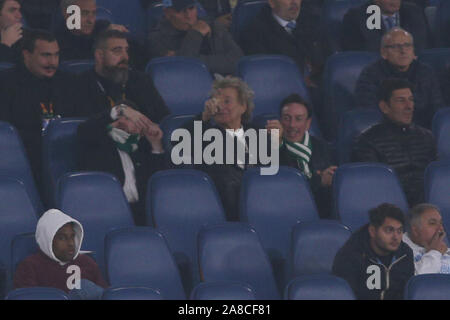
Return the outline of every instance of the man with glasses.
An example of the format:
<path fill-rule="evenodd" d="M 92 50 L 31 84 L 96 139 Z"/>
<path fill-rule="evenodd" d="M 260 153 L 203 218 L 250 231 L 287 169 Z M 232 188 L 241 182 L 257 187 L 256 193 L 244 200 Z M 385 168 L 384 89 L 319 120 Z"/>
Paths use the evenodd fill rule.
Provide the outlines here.
<path fill-rule="evenodd" d="M 364 69 L 361 73 L 356 86 L 355 95 L 356 107 L 377 109 L 378 105 L 377 92 L 383 80 L 390 78 L 396 78 L 408 80 L 415 86 L 414 95 L 414 122 L 427 128 L 431 128 L 432 119 L 437 109 L 444 105 L 441 93 L 438 79 L 431 67 L 418 61 L 414 51 L 414 43 L 412 35 L 401 28 L 395 27 L 385 34 L 382 39 L 380 52 L 381 58 Z"/>

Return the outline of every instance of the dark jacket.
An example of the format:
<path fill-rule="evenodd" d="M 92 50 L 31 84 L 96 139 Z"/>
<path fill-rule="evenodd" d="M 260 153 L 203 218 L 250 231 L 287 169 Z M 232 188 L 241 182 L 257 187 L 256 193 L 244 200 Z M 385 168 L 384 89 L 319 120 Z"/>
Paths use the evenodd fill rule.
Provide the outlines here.
<path fill-rule="evenodd" d="M 380 59 L 363 69 L 356 84 L 355 97 L 357 107 L 378 109 L 378 92 L 383 80 L 390 78 L 399 78 L 407 80 L 414 84 L 414 97 L 415 101 L 414 122 L 427 128 L 431 128 L 432 120 L 436 110 L 444 106 L 438 79 L 434 71 L 431 67 L 416 60 L 412 62 L 407 72 L 398 72 L 386 59 Z"/>
<path fill-rule="evenodd" d="M 315 199 L 321 218 L 325 218 L 330 216 L 331 188 L 322 186 L 321 181 L 321 176 L 317 174 L 317 170 L 322 171 L 333 165 L 328 144 L 325 142 L 313 136 L 310 136 L 312 145 L 312 155 L 309 164 L 312 176 L 309 180 L 310 187 Z M 280 157 L 279 161 L 281 166 L 289 166 L 301 170 L 297 161 L 288 152 L 285 146 L 280 147 Z"/>
<path fill-rule="evenodd" d="M 342 48 L 346 51 L 370 51 L 379 52 L 382 37 L 386 30 L 382 20 L 381 24 L 381 29 L 375 29 L 371 30 L 367 28 L 367 20 L 369 15 L 366 13 L 368 6 L 375 4 L 371 1 L 359 7 L 350 9 L 344 16 L 342 28 Z M 417 53 L 424 49 L 431 47 L 431 37 L 428 24 L 424 14 L 420 8 L 413 4 L 403 1 L 399 11 L 400 21 L 400 27 L 412 34 L 414 41 L 415 48 Z"/>
<path fill-rule="evenodd" d="M 155 31 L 150 32 L 149 39 L 149 48 L 151 57 L 159 57 L 167 55 L 168 51 L 175 51 L 175 55 L 191 57 L 202 60 L 206 65 L 211 73 L 218 73 L 223 75 L 232 74 L 236 71 L 237 64 L 239 60 L 243 55 L 242 51 L 233 39 L 230 33 L 219 23 L 214 22 L 210 25 L 212 34 L 205 37 L 199 32 L 192 29 L 188 31 L 182 31 L 175 29 L 167 19 L 163 18 L 158 27 Z"/>
<path fill-rule="evenodd" d="M 397 251 L 393 253 L 392 257 L 388 257 L 391 262 L 386 263 L 382 263 L 381 260 L 387 260 L 376 255 L 370 246 L 370 237 L 368 229 L 368 224 L 354 233 L 341 249 L 338 252 L 335 257 L 332 270 L 333 274 L 346 280 L 353 290 L 357 299 L 366 300 L 398 300 L 403 299 L 403 294 L 406 283 L 414 274 L 414 269 L 413 254 L 409 246 L 402 242 Z M 369 267 L 374 265 L 378 266 L 380 271 L 381 276 L 380 280 L 381 288 L 368 289 L 368 282 L 372 284 L 372 279 L 374 272 Z"/>
<path fill-rule="evenodd" d="M 356 162 L 380 162 L 390 166 L 395 170 L 406 195 L 409 205 L 411 206 L 424 201 L 424 172 L 429 163 L 437 159 L 436 143 L 432 134 L 429 130 L 413 124 L 408 127 L 395 124 L 389 120 L 385 119 L 382 123 L 374 125 L 359 136 L 353 150 L 352 160 Z"/>
<path fill-rule="evenodd" d="M 19 40 L 10 47 L 4 44 L 0 43 L 0 62 L 17 63 L 19 63 L 21 59 L 21 54 L 22 54 L 20 49 L 22 41 Z"/>

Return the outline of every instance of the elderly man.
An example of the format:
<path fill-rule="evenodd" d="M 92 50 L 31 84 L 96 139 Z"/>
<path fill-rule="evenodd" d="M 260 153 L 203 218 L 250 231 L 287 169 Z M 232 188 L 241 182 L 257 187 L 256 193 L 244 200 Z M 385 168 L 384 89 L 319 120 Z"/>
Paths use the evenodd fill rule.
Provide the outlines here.
<path fill-rule="evenodd" d="M 416 53 L 431 46 L 431 35 L 423 11 L 415 5 L 401 0 L 372 0 L 367 3 L 359 7 L 351 9 L 344 15 L 342 30 L 342 46 L 344 50 L 352 51 L 373 51 L 378 52 L 380 48 L 380 40 L 385 33 L 394 27 L 400 27 L 411 33 L 415 40 Z M 380 7 L 382 16 L 381 29 L 368 29 L 367 24 L 367 20 L 369 16 L 366 12 L 368 7 L 372 5 L 377 5 Z"/>
<path fill-rule="evenodd" d="M 217 22 L 210 24 L 198 18 L 195 4 L 195 0 L 164 0 L 164 17 L 159 26 L 156 30 L 151 32 L 149 36 L 149 49 L 152 57 L 171 56 L 185 56 L 197 58 L 203 61 L 206 65 L 211 73 L 218 73 L 223 75 L 232 74 L 236 71 L 237 63 L 244 53 L 234 41 L 231 35 L 222 24 Z"/>
<path fill-rule="evenodd" d="M 411 34 L 400 28 L 393 28 L 383 36 L 381 48 L 381 59 L 366 67 L 362 72 L 358 80 L 355 93 L 357 107 L 366 108 L 377 108 L 378 101 L 377 94 L 382 81 L 388 78 L 398 78 L 407 80 L 415 85 L 414 98 L 414 103 L 415 107 L 414 116 L 414 122 L 427 128 L 431 128 L 431 122 L 436 110 L 444 105 L 438 79 L 431 67 L 420 62 L 416 58 L 414 51 L 414 42 Z"/>
<path fill-rule="evenodd" d="M 15 63 L 19 61 L 21 55 L 19 45 L 23 35 L 23 32 L 21 20 L 22 18 L 20 1 L 14 0 L 0 0 L 0 62 L 8 62 Z"/>
<path fill-rule="evenodd" d="M 414 253 L 415 269 L 415 274 L 436 273 L 441 273 L 450 274 L 450 251 L 445 240 L 446 238 L 446 233 L 443 227 L 442 219 L 439 208 L 431 204 L 424 203 L 416 206 L 411 209 L 409 219 L 409 225 L 408 232 L 403 235 L 403 241 L 410 246 Z"/>
<path fill-rule="evenodd" d="M 363 132 L 358 138 L 353 151 L 353 161 L 360 162 L 380 162 L 391 166 L 396 172 L 405 193 L 410 206 L 423 202 L 424 196 L 424 172 L 429 163 L 437 159 L 436 144 L 430 131 L 413 123 L 414 104 L 413 85 L 405 80 L 399 79 L 387 79 L 381 84 L 379 102 L 379 107 L 384 116 L 384 121 Z"/>

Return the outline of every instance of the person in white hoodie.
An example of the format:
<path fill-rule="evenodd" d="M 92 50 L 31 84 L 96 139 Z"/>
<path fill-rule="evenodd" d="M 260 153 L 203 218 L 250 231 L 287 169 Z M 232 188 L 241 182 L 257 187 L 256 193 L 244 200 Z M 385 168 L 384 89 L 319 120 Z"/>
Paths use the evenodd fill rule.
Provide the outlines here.
<path fill-rule="evenodd" d="M 60 289 L 68 293 L 83 289 L 82 287 L 85 283 L 89 289 L 94 288 L 102 289 L 108 287 L 101 274 L 99 267 L 92 258 L 80 251 L 81 246 L 83 239 L 83 226 L 76 220 L 56 209 L 49 209 L 38 221 L 35 235 L 40 251 L 23 260 L 17 267 L 14 277 L 14 288 L 35 287 L 52 287 Z"/>
<path fill-rule="evenodd" d="M 446 242 L 446 234 L 442 222 L 442 218 L 438 207 L 431 204 L 424 203 L 415 206 L 411 209 L 409 217 L 409 225 L 408 232 L 403 235 L 403 241 L 410 246 L 414 253 L 415 273 L 416 275 L 420 274 L 437 273 L 450 274 L 450 251 Z"/>

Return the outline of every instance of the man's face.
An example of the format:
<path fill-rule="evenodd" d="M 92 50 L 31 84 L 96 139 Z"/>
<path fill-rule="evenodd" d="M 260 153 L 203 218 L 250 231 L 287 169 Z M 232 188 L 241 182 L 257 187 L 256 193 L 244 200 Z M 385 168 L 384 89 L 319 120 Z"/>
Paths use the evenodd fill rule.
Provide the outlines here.
<path fill-rule="evenodd" d="M 50 42 L 43 40 L 38 39 L 35 43 L 35 47 L 33 53 L 26 50 L 23 50 L 24 62 L 28 70 L 33 74 L 39 78 L 50 78 L 54 76 L 58 67 L 59 63 L 59 47 L 57 41 Z"/>
<path fill-rule="evenodd" d="M 391 36 L 387 38 L 381 50 L 381 56 L 391 64 L 392 66 L 401 71 L 407 71 L 409 67 L 413 61 L 416 57 L 414 51 L 414 47 L 413 40 L 411 35 L 403 31 L 399 31 L 391 34 Z"/>
<path fill-rule="evenodd" d="M 76 4 L 80 7 L 81 13 L 81 28 L 80 33 L 84 35 L 91 35 L 95 27 L 97 9 L 96 2 L 95 0 L 78 0 Z"/>
<path fill-rule="evenodd" d="M 62 262 L 66 262 L 70 261 L 74 258 L 76 250 L 75 243 L 75 232 L 72 223 L 66 224 L 58 230 L 53 239 L 52 248 L 54 255 L 58 259 Z"/>
<path fill-rule="evenodd" d="M 377 254 L 387 255 L 397 250 L 401 244 L 403 232 L 403 226 L 401 222 L 397 220 L 387 217 L 384 222 L 379 228 L 375 228 L 374 226 L 370 225 L 369 230 L 371 241 L 372 248 Z"/>
<path fill-rule="evenodd" d="M 104 48 L 100 48 L 96 50 L 96 64 L 98 64 L 100 69 L 104 74 L 108 78 L 116 83 L 122 84 L 126 82 L 128 78 L 129 58 L 128 52 L 129 48 L 128 43 L 126 39 L 112 38 L 107 40 Z"/>
<path fill-rule="evenodd" d="M 183 31 L 189 30 L 192 26 L 196 24 L 197 20 L 197 8 L 194 4 L 193 6 L 186 7 L 186 8 L 180 11 L 177 11 L 173 8 L 169 8 L 165 9 L 165 16 L 175 29 Z"/>
<path fill-rule="evenodd" d="M 286 105 L 282 108 L 281 117 L 281 123 L 283 127 L 283 135 L 288 141 L 293 142 L 302 142 L 305 132 L 310 128 L 312 118 L 308 118 L 308 112 L 305 106 L 301 104 L 297 103 L 291 103 Z"/>
<path fill-rule="evenodd" d="M 241 120 L 243 115 L 247 109 L 246 105 L 239 102 L 237 89 L 233 88 L 224 88 L 218 90 L 218 93 L 213 97 L 219 100 L 219 111 L 215 114 L 214 119 L 220 125 L 225 128 L 231 128 L 235 129 L 241 126 Z"/>
<path fill-rule="evenodd" d="M 302 0 L 269 0 L 269 4 L 271 7 L 273 12 L 278 16 L 283 19 L 288 21 L 295 20 L 296 20 L 300 12 L 300 11 Z"/>
<path fill-rule="evenodd" d="M 442 222 L 442 218 L 438 211 L 433 209 L 429 209 L 422 214 L 417 225 L 411 226 L 411 229 L 415 243 L 423 247 L 427 247 L 430 244 L 433 237 L 438 232 L 443 232 L 444 230 Z"/>
<path fill-rule="evenodd" d="M 2 9 L 0 12 L 0 29 L 4 29 L 8 27 L 17 23 L 21 23 L 22 15 L 20 11 L 21 7 L 19 3 L 17 1 L 13 0 L 7 0 L 4 4 Z"/>
<path fill-rule="evenodd" d="M 379 6 L 383 14 L 390 15 L 391 15 L 399 11 L 401 6 L 401 0 L 375 0 L 375 4 Z"/>
<path fill-rule="evenodd" d="M 392 121 L 401 125 L 409 125 L 412 123 L 414 110 L 414 98 L 412 93 L 409 88 L 400 89 L 394 90 L 390 99 L 388 103 L 384 101 L 380 101 L 380 108 L 383 113 Z"/>

